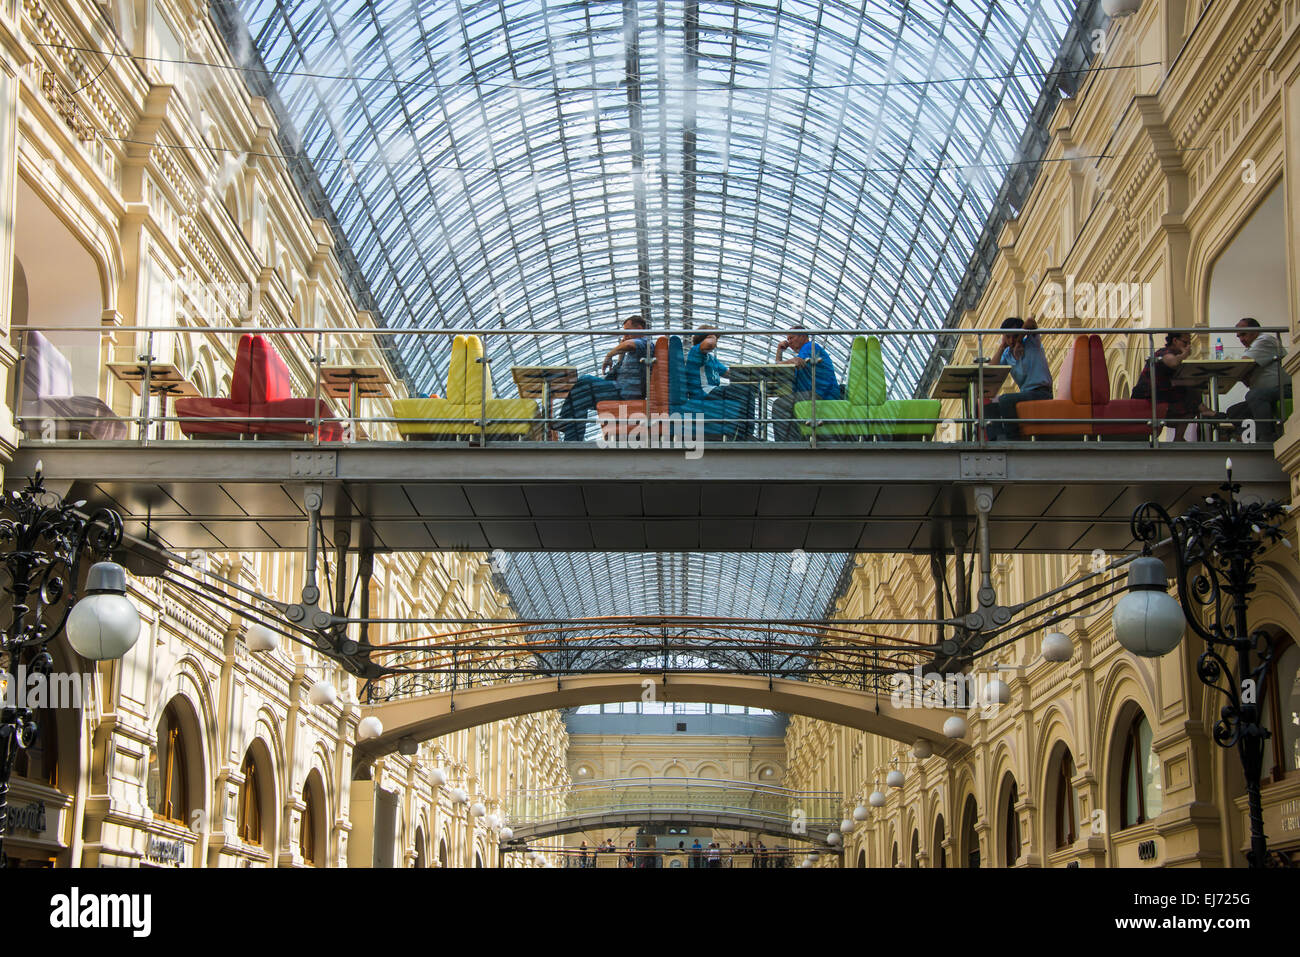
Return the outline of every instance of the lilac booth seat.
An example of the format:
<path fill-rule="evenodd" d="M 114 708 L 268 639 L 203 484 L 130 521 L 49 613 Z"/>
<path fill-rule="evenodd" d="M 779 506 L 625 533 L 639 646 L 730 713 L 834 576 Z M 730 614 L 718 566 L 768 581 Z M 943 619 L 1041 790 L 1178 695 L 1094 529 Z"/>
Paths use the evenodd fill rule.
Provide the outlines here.
<path fill-rule="evenodd" d="M 127 423 L 115 417 L 111 409 L 99 397 L 74 394 L 71 363 L 46 336 L 36 330 L 25 333 L 26 350 L 23 369 L 23 392 L 21 406 L 24 432 L 31 437 L 78 438 L 115 440 L 127 438 Z M 56 419 L 52 437 L 43 429 L 43 419 Z"/>

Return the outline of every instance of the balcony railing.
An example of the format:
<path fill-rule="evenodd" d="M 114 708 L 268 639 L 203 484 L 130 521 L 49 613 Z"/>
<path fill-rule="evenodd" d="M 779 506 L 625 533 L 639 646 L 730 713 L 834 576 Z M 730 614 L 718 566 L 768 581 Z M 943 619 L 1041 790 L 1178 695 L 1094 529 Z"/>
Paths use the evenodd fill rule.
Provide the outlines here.
<path fill-rule="evenodd" d="M 1271 443 L 1291 409 L 1290 386 L 1279 361 L 1264 373 L 1236 344 L 1237 329 L 1044 328 L 1036 330 L 1054 377 L 1051 392 L 998 417 L 997 392 L 1016 390 L 1011 370 L 987 341 L 1005 330 L 830 330 L 809 332 L 812 351 L 804 367 L 774 361 L 781 330 L 725 331 L 712 353 L 728 365 L 725 385 L 711 389 L 690 356 L 692 330 L 643 332 L 656 347 L 638 370 L 646 399 L 622 399 L 600 371 L 541 359 L 502 370 L 505 355 L 541 356 L 538 339 L 618 342 L 629 330 L 397 330 L 219 327 L 31 327 L 12 329 L 12 342 L 20 356 L 11 403 L 25 443 L 96 441 L 147 446 L 161 442 L 258 440 L 317 445 L 429 441 L 446 445 L 545 444 L 581 434 L 583 444 L 625 448 L 689 448 L 726 443 L 787 448 L 919 441 L 984 448 L 1019 441 L 1129 441 L 1159 448 L 1174 439 Z M 406 340 L 432 336 L 453 339 L 447 376 L 437 395 L 421 395 L 396 377 L 389 358 Z M 933 355 L 940 339 L 957 343 L 953 358 L 919 391 L 891 378 L 886 358 L 910 349 Z M 1221 356 L 1192 354 L 1166 376 L 1153 356 L 1173 330 L 1232 346 Z M 1274 400 L 1248 408 L 1229 395 L 1249 375 L 1274 377 Z M 1286 343 L 1286 329 L 1265 326 L 1255 331 Z M 1130 399 L 1125 376 L 1148 380 Z M 831 368 L 815 358 L 823 348 Z"/>
<path fill-rule="evenodd" d="M 576 818 L 588 818 L 642 811 L 705 812 L 755 818 L 787 824 L 797 821 L 814 828 L 832 826 L 840 822 L 839 805 L 843 797 L 833 792 L 796 791 L 775 786 L 715 779 L 639 777 L 582 782 L 566 788 L 524 789 L 513 791 L 508 800 L 508 820 L 540 827 Z"/>

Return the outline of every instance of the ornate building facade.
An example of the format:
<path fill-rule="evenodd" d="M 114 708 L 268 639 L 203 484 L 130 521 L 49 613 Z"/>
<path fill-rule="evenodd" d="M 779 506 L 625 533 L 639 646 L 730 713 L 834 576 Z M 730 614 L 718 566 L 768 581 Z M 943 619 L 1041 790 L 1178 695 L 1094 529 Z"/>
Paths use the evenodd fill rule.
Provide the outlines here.
<path fill-rule="evenodd" d="M 110 363 L 149 354 L 178 368 L 206 394 L 229 390 L 238 333 L 176 334 L 165 329 L 237 326 L 271 334 L 299 391 L 312 379 L 312 342 L 274 330 L 306 325 L 341 330 L 325 348 L 364 358 L 350 330 L 373 327 L 320 210 L 309 210 L 282 150 L 272 109 L 248 91 L 204 4 L 185 0 L 49 3 L 9 1 L 0 10 L 0 219 L 11 226 L 0 238 L 0 293 L 6 335 L 0 349 L 8 411 L 0 419 L 0 461 L 9 461 L 21 431 L 42 438 L 41 422 L 16 422 L 25 326 L 41 326 L 67 359 L 76 394 L 101 396 L 119 416 L 140 416 L 140 398 L 109 372 Z M 496 823 L 511 787 L 567 781 L 565 731 L 556 713 L 539 713 L 456 733 L 364 767 L 354 767 L 361 687 L 323 655 L 298 644 L 251 652 L 246 621 L 155 577 L 136 577 L 131 592 L 145 620 L 141 638 L 126 659 L 97 667 L 78 660 L 62 641 L 54 650 L 59 670 L 88 676 L 80 709 L 50 709 L 40 743 L 20 763 L 10 799 L 13 823 L 5 851 L 19 865 L 100 866 L 499 866 Z M 510 615 L 481 553 L 377 556 L 369 596 L 371 610 L 393 618 L 494 619 Z M 274 598 L 295 601 L 304 581 L 304 555 L 251 542 L 246 550 L 191 555 L 225 577 Z M 322 681 L 335 690 L 315 705 L 312 688 Z M 381 627 L 376 642 L 416 635 Z M 156 334 L 114 333 L 135 326 L 163 327 Z"/>
<path fill-rule="evenodd" d="M 1062 99 L 1055 113 L 1046 159 L 1024 209 L 1002 229 L 998 257 L 981 298 L 963 317 L 967 328 L 997 328 L 1006 316 L 1035 316 L 1042 328 L 1150 328 L 1227 327 L 1250 315 L 1266 326 L 1288 326 L 1296 343 L 1300 296 L 1296 224 L 1300 222 L 1300 139 L 1300 3 L 1198 3 L 1148 3 L 1095 38 L 1101 57 L 1074 97 Z M 918 759 L 897 743 L 797 717 L 787 733 L 790 786 L 840 789 L 847 812 L 876 790 L 888 796 L 846 839 L 846 866 L 1242 866 L 1249 839 L 1241 767 L 1236 751 L 1217 747 L 1210 736 L 1222 703 L 1196 679 L 1197 640 L 1189 635 L 1176 652 L 1162 659 L 1139 659 L 1117 646 L 1106 605 L 1057 625 L 1075 644 L 1067 664 L 1050 664 L 1039 653 L 1045 629 L 1002 647 L 979 666 L 1000 669 L 1011 699 L 971 720 L 968 754 L 960 760 Z M 1274 635 L 1274 677 L 1267 691 L 1267 720 L 1273 735 L 1265 761 L 1264 814 L 1270 850 L 1294 862 L 1300 854 L 1300 650 L 1300 580 L 1294 551 L 1279 545 L 1263 555 L 1250 608 L 1251 625 Z M 934 585 L 925 560 L 868 558 L 855 573 L 840 614 L 921 616 L 933 613 Z M 1000 603 L 1015 604 L 1090 570 L 1094 556 L 995 556 L 993 572 Z M 1104 336 L 1113 395 L 1124 395 L 1142 372 L 1148 348 L 1128 348 L 1134 337 Z M 1300 424 L 1291 416 L 1275 448 L 1295 491 L 1300 490 Z M 1139 289 L 1116 311 L 1098 295 L 1062 311 L 1063 291 L 1083 287 Z M 1057 368 L 1071 336 L 1046 336 L 1043 343 Z M 1291 349 L 1283 365 L 1293 377 L 1300 369 L 1300 352 Z M 904 772 L 902 788 L 885 786 L 890 770 Z M 1204 355 L 1215 345 L 1201 334 L 1194 345 Z M 976 347 L 966 338 L 958 355 L 969 360 Z M 981 346 L 989 356 L 997 341 L 991 336 Z"/>

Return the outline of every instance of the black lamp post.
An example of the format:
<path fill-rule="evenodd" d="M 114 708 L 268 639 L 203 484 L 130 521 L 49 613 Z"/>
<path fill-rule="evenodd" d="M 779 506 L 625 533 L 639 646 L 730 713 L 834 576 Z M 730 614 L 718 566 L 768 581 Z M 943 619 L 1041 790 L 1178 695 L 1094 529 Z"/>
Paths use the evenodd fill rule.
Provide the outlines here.
<path fill-rule="evenodd" d="M 1160 505 L 1148 502 L 1136 508 L 1131 523 L 1134 537 L 1144 542 L 1143 557 L 1135 559 L 1129 574 L 1129 591 L 1116 605 L 1112 619 L 1117 639 L 1129 652 L 1154 658 L 1174 650 L 1187 626 L 1207 644 L 1195 667 L 1201 683 L 1223 694 L 1226 700 L 1212 734 L 1220 747 L 1237 749 L 1242 762 L 1249 805 L 1251 844 L 1248 860 L 1251 867 L 1264 867 L 1267 856 L 1260 791 L 1265 743 L 1270 734 L 1263 724 L 1266 682 L 1273 655 L 1271 638 L 1263 630 L 1249 631 L 1246 606 L 1253 589 L 1256 560 L 1265 547 L 1280 542 L 1288 545 L 1279 523 L 1289 509 L 1278 502 L 1246 503 L 1239 499 L 1240 484 L 1232 481 L 1231 461 L 1227 459 L 1227 480 L 1218 491 L 1174 519 Z M 1161 540 L 1161 526 L 1169 529 L 1176 563 L 1177 602 L 1164 590 L 1167 578 L 1163 563 L 1151 555 L 1152 546 Z M 1234 651 L 1236 672 L 1224 655 Z"/>
<path fill-rule="evenodd" d="M 65 504 L 60 496 L 44 489 L 40 462 L 27 487 L 0 498 L 0 563 L 8 575 L 3 595 L 11 604 L 12 617 L 0 635 L 0 676 L 17 686 L 20 670 L 49 679 L 54 664 L 46 646 L 66 630 L 73 650 L 94 661 L 121 657 L 135 643 L 141 625 L 137 611 L 126 596 L 126 572 L 113 562 L 101 561 L 90 567 L 81 599 L 74 595 L 86 555 L 106 556 L 122 542 L 122 520 L 116 512 L 101 508 L 85 518 L 77 512 L 86 502 Z M 8 789 L 17 754 L 35 743 L 39 730 L 34 711 L 26 706 L 23 687 L 13 687 L 12 706 L 7 695 L 0 703 L 0 867 L 5 866 L 4 841 L 8 820 Z"/>

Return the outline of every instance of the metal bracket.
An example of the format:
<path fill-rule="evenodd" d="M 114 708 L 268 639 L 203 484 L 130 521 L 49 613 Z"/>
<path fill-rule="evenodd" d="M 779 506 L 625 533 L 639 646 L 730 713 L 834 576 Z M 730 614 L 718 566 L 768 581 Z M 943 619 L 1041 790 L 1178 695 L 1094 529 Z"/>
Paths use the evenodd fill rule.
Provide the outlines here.
<path fill-rule="evenodd" d="M 290 476 L 296 478 L 337 478 L 337 451 L 295 451 L 291 453 Z"/>

